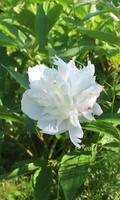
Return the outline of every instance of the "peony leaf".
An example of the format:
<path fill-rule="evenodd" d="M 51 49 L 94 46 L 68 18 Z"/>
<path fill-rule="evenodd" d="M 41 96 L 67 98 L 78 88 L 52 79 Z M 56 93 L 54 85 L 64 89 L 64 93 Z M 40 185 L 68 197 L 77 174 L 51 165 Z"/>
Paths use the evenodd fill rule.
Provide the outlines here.
<path fill-rule="evenodd" d="M 0 119 L 4 119 L 4 120 L 8 121 L 8 120 L 16 122 L 23 124 L 24 124 L 24 119 L 23 121 L 22 117 L 20 117 L 15 113 L 12 112 L 8 109 L 2 106 L 0 106 Z"/>
<path fill-rule="evenodd" d="M 82 155 L 75 154 L 73 155 L 64 155 L 61 162 L 61 166 L 59 170 L 59 175 L 60 183 L 62 187 L 65 197 L 66 200 L 72 200 L 78 188 L 83 184 L 85 180 L 87 175 L 88 175 L 88 168 L 90 164 L 91 160 L 91 156 L 86 154 L 80 154 Z"/>
<path fill-rule="evenodd" d="M 40 200 L 41 199 L 48 200 L 49 196 L 50 188 L 51 190 L 52 180 L 52 173 L 50 168 L 45 166 L 41 168 L 36 171 L 34 175 L 33 180 L 34 182 L 33 183 L 34 185 L 35 197 L 36 200 Z"/>
<path fill-rule="evenodd" d="M 38 160 L 28 160 L 19 162 L 18 163 L 15 169 L 11 170 L 12 171 L 7 174 L 0 175 L 0 181 L 2 181 L 4 179 L 8 179 L 6 180 L 11 179 L 17 177 L 21 175 L 28 174 L 37 169 L 41 167 L 43 163 L 42 161 Z"/>
<path fill-rule="evenodd" d="M 13 68 L 9 67 L 9 68 L 3 65 L 1 66 L 4 67 L 9 73 L 20 85 L 21 86 L 25 89 L 28 89 L 29 87 L 29 83 L 20 73 L 13 70 Z"/>
<path fill-rule="evenodd" d="M 38 8 L 37 13 L 35 17 L 35 31 L 36 37 L 38 41 L 40 46 L 45 46 L 47 42 L 47 36 L 46 38 L 47 34 L 47 18 L 45 14 L 45 12 L 42 5 L 41 4 Z"/>
<path fill-rule="evenodd" d="M 80 28 L 79 30 L 82 35 L 86 35 L 91 38 L 96 39 L 97 39 L 110 43 L 118 45 L 120 45 L 120 37 L 117 36 L 111 33 L 103 32 L 104 31 L 99 32 L 101 31 L 92 30 L 88 30 Z"/>
<path fill-rule="evenodd" d="M 106 113 L 100 116 L 99 117 L 97 120 L 97 121 L 102 122 L 103 121 L 104 122 L 108 122 L 113 124 L 118 125 L 120 124 L 120 114 L 116 113 Z"/>
<path fill-rule="evenodd" d="M 62 6 L 58 4 L 59 5 L 56 5 L 52 8 L 51 8 L 47 14 L 48 27 L 47 30 L 50 31 L 50 30 L 54 25 L 57 21 L 59 17 L 60 13 L 61 15 L 62 10 Z"/>

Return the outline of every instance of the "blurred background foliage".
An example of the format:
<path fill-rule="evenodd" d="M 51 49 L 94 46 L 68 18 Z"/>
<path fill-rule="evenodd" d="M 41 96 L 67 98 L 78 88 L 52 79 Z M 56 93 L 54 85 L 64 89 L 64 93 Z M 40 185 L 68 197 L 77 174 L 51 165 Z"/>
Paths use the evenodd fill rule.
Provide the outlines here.
<path fill-rule="evenodd" d="M 118 110 L 120 107 L 120 0 L 19 0 L 0 0 L 0 175 L 0 200 L 49 200 L 120 200 L 120 194 L 120 114 Z M 21 112 L 21 98 L 24 91 L 29 85 L 27 78 L 27 69 L 39 63 L 44 63 L 51 67 L 53 66 L 53 60 L 55 55 L 59 56 L 67 62 L 72 58 L 75 60 L 78 67 L 86 65 L 88 58 L 95 64 L 97 81 L 105 87 L 98 101 L 105 112 L 94 122 L 82 124 L 85 133 L 83 141 L 80 149 L 76 149 L 69 140 L 67 133 L 62 135 L 52 136 L 43 135 L 36 127 L 36 123 L 30 119 Z"/>

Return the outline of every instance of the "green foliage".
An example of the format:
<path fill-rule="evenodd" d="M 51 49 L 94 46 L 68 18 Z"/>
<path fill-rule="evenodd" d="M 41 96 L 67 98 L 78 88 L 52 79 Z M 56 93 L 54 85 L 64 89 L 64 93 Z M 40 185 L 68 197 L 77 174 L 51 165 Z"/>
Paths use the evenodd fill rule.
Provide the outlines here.
<path fill-rule="evenodd" d="M 29 178 L 24 177 L 20 179 L 18 177 L 16 180 L 4 181 L 1 183 L 0 184 L 0 200 L 22 200 L 20 199 L 24 200 L 27 200 L 34 199 L 32 186 L 29 182 L 28 184 Z"/>
<path fill-rule="evenodd" d="M 90 200 L 120 200 L 120 113 L 117 112 L 120 107 L 120 8 L 120 4 L 119 0 L 102 0 L 96 1 L 90 0 L 86 1 L 80 0 L 55 0 L 51 1 L 39 0 L 1 0 L 0 3 L 0 182 L 0 200 L 29 200 L 33 199 L 40 200 L 46 199 L 55 200 Z M 49 66 L 53 66 L 53 59 L 55 55 L 63 58 L 66 62 L 72 58 L 75 60 L 77 66 L 86 65 L 87 60 L 90 59 L 95 64 L 97 81 L 104 86 L 104 90 L 98 100 L 104 112 L 101 116 L 96 117 L 96 121 L 82 124 L 84 131 L 84 137 L 82 143 L 81 148 L 76 150 L 70 142 L 67 135 L 48 136 L 40 132 L 33 121 L 25 116 L 21 111 L 21 98 L 25 89 L 29 88 L 27 73 L 27 69 L 39 63 L 44 63 Z"/>
<path fill-rule="evenodd" d="M 18 72 L 16 72 L 11 68 L 10 67 L 8 68 L 3 65 L 3 66 L 10 74 L 21 86 L 22 87 L 25 89 L 28 89 L 29 87 L 29 82 Z"/>
<path fill-rule="evenodd" d="M 34 181 L 33 180 L 33 185 L 35 193 L 35 198 L 36 200 L 43 199 L 47 200 L 49 198 L 49 194 L 51 189 L 52 181 L 52 174 L 51 169 L 45 166 L 43 167 L 42 168 L 37 170 L 34 175 L 33 179 Z"/>
<path fill-rule="evenodd" d="M 88 168 L 90 164 L 91 160 L 91 155 L 81 154 L 73 154 L 72 152 L 72 155 L 64 155 L 62 160 L 61 162 L 61 166 L 59 170 L 59 173 L 60 183 L 63 189 L 65 195 L 65 199 L 68 200 L 74 199 L 73 198 L 73 197 L 78 188 L 84 183 L 86 176 L 87 178 L 88 172 Z"/>

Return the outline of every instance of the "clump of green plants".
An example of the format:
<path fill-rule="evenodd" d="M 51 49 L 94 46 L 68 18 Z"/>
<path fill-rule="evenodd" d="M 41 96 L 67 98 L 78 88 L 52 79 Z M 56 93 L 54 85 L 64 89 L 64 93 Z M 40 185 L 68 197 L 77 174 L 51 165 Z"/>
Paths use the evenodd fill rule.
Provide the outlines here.
<path fill-rule="evenodd" d="M 29 178 L 23 177 L 21 178 L 17 178 L 14 180 L 7 181 L 3 181 L 0 185 L 0 199 L 3 200 L 18 200 L 22 199 L 23 200 L 27 200 L 34 199 L 32 186 L 31 185 L 29 182 Z"/>

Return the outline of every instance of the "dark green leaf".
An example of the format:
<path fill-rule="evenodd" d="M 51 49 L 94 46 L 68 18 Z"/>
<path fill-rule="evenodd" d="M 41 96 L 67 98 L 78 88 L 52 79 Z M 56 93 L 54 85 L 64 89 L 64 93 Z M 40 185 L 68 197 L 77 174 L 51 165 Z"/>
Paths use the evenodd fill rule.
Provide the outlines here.
<path fill-rule="evenodd" d="M 17 46 L 15 44 L 15 40 L 12 38 L 6 35 L 1 31 L 0 32 L 0 45 L 4 46 L 8 45 L 12 45 Z"/>
<path fill-rule="evenodd" d="M 120 138 L 120 134 L 117 128 L 111 125 L 113 124 L 106 122 L 101 121 L 103 122 L 99 121 L 95 121 L 93 122 L 92 122 L 84 127 L 86 129 L 94 132 L 101 133 L 99 132 L 109 135 L 110 137 L 114 137 L 112 138 L 119 140 Z"/>
<path fill-rule="evenodd" d="M 36 171 L 34 175 L 34 183 L 35 199 L 37 200 L 41 200 L 39 199 L 43 200 L 41 199 L 48 200 L 49 198 L 49 194 L 51 189 L 52 181 L 52 173 L 50 168 L 45 166 L 41 168 Z"/>
<path fill-rule="evenodd" d="M 5 66 L 2 65 L 10 74 L 20 85 L 21 86 L 25 89 L 28 89 L 29 87 L 29 83 L 20 73 L 13 70 L 13 68 L 9 67 L 9 68 Z"/>
<path fill-rule="evenodd" d="M 26 9 L 23 9 L 19 14 L 15 13 L 14 14 L 16 19 L 20 24 L 25 26 L 31 30 L 33 34 L 34 32 L 34 27 L 35 15 L 30 11 Z"/>
<path fill-rule="evenodd" d="M 12 121 L 24 124 L 24 119 L 23 121 L 22 117 L 20 117 L 16 114 L 12 112 L 8 109 L 2 106 L 0 106 L 0 119 L 3 119 L 7 121 L 9 120 Z"/>
<path fill-rule="evenodd" d="M 113 151 L 117 153 L 120 153 L 120 142 L 109 142 L 111 143 L 104 144 L 103 147 L 104 148 L 110 151 Z"/>
<path fill-rule="evenodd" d="M 90 155 L 80 154 L 82 155 L 75 154 L 77 155 L 64 155 L 62 160 L 60 169 L 59 170 L 59 177 L 61 186 L 62 186 L 65 197 L 66 200 L 72 200 L 78 188 L 84 183 L 85 179 L 88 174 L 88 168 L 90 164 L 91 160 L 91 156 Z"/>
<path fill-rule="evenodd" d="M 2 181 L 4 179 L 11 179 L 19 176 L 22 175 L 30 173 L 35 170 L 41 167 L 43 163 L 42 161 L 38 160 L 32 160 L 28 161 L 22 161 L 18 163 L 18 167 L 12 170 L 10 173 L 6 174 L 0 176 L 0 181 Z"/>
<path fill-rule="evenodd" d="M 47 16 L 46 16 L 42 5 L 41 4 L 38 8 L 37 13 L 35 19 L 35 33 L 38 41 L 41 47 L 43 46 L 44 47 L 47 43 Z"/>
<path fill-rule="evenodd" d="M 97 121 L 99 121 L 108 122 L 112 124 L 119 125 L 120 123 L 120 114 L 114 113 L 106 113 L 102 115 L 101 115 Z"/>
<path fill-rule="evenodd" d="M 120 37 L 117 36 L 111 33 L 97 31 L 95 30 L 88 30 L 82 29 L 80 28 L 79 30 L 81 34 L 86 35 L 89 37 L 96 39 L 97 39 L 110 43 L 118 45 L 120 45 Z"/>
<path fill-rule="evenodd" d="M 60 13 L 61 15 L 62 10 L 62 6 L 60 5 L 56 5 L 52 8 L 51 8 L 47 14 L 48 28 L 47 29 L 48 33 L 50 30 L 54 25 L 57 21 L 59 17 Z"/>

